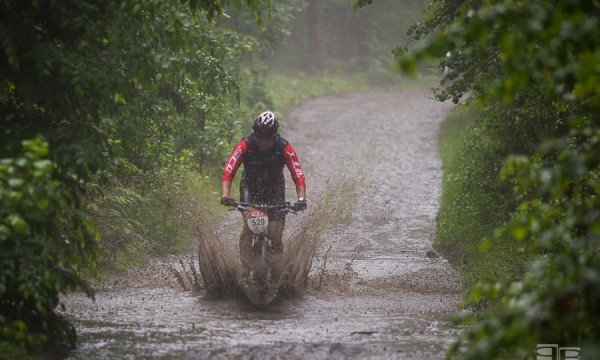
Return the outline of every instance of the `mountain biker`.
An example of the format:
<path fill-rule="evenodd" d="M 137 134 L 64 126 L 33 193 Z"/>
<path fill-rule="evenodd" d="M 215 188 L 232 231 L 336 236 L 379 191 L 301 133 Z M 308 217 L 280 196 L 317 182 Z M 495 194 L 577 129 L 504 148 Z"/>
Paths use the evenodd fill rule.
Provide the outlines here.
<path fill-rule="evenodd" d="M 230 192 L 232 181 L 239 167 L 243 162 L 244 168 L 240 183 L 240 202 L 244 203 L 278 205 L 285 203 L 285 190 L 283 169 L 286 165 L 296 186 L 297 200 L 292 207 L 295 210 L 305 210 L 307 206 L 305 198 L 306 192 L 305 177 L 296 153 L 290 144 L 277 133 L 279 123 L 273 112 L 265 111 L 256 117 L 252 126 L 252 133 L 241 139 L 234 147 L 223 169 L 221 183 L 222 192 L 221 205 L 233 206 L 234 201 L 230 196 Z M 267 231 L 267 236 L 272 240 L 272 250 L 275 254 L 283 252 L 282 236 L 285 224 L 285 212 L 279 212 L 275 210 L 268 210 L 269 225 Z M 244 223 L 239 242 L 240 250 L 240 259 L 245 269 L 249 266 L 252 233 L 247 224 L 248 216 L 250 211 L 242 211 Z"/>

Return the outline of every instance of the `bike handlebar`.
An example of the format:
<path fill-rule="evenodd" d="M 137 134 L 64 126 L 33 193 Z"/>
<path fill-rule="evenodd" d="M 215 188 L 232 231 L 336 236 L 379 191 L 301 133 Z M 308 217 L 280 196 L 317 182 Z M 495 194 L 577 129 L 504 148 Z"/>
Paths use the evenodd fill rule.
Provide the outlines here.
<path fill-rule="evenodd" d="M 261 210 L 271 210 L 275 209 L 280 211 L 278 212 L 287 212 L 296 213 L 298 210 L 294 208 L 294 206 L 289 202 L 282 204 L 273 205 L 269 204 L 256 204 L 240 202 L 234 202 L 231 206 L 230 204 L 231 210 L 247 210 L 246 207 L 252 207 Z"/>

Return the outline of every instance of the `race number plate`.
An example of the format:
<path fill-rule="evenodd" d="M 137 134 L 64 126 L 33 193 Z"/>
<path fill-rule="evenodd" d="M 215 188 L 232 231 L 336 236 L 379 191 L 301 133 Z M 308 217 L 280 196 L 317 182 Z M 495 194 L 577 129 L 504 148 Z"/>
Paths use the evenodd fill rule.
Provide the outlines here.
<path fill-rule="evenodd" d="M 268 226 L 269 221 L 267 214 L 261 211 L 251 212 L 247 221 L 248 226 L 252 232 L 256 234 L 260 234 L 266 231 Z"/>

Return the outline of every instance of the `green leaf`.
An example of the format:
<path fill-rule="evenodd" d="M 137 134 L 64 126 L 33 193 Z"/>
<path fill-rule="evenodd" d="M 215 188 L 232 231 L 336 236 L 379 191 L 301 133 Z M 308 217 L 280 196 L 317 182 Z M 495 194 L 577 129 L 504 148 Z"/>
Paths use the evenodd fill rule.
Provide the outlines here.
<path fill-rule="evenodd" d="M 29 227 L 27 223 L 20 215 L 16 214 L 12 214 L 8 216 L 8 224 L 10 224 L 13 229 L 17 234 L 26 235 L 29 233 Z"/>
<path fill-rule="evenodd" d="M 14 188 L 19 188 L 23 186 L 25 182 L 24 179 L 18 178 L 10 178 L 9 177 L 8 182 L 9 187 Z"/>

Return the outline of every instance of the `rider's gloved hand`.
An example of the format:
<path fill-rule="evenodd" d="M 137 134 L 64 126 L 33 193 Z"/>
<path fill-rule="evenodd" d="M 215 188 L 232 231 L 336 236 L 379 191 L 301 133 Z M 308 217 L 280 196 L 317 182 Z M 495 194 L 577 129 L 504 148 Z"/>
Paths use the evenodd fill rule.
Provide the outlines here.
<path fill-rule="evenodd" d="M 295 203 L 293 204 L 292 209 L 296 211 L 302 211 L 306 209 L 307 208 L 307 204 L 305 199 L 300 199 Z"/>
<path fill-rule="evenodd" d="M 235 202 L 234 199 L 233 199 L 229 197 L 222 197 L 220 201 L 222 205 L 230 206 L 234 206 Z"/>

